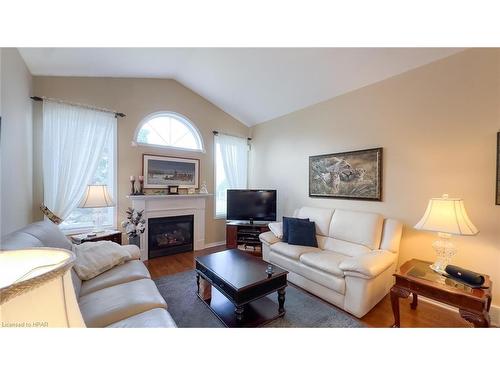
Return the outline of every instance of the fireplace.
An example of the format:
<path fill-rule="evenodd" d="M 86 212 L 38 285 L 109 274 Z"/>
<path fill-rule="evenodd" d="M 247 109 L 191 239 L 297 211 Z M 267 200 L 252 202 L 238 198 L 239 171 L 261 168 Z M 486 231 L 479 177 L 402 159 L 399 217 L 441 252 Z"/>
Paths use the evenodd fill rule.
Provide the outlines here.
<path fill-rule="evenodd" d="M 150 218 L 148 221 L 148 259 L 157 257 L 192 251 L 194 250 L 193 243 L 193 232 L 194 215 L 184 215 L 182 216 L 173 216 L 157 218 Z"/>

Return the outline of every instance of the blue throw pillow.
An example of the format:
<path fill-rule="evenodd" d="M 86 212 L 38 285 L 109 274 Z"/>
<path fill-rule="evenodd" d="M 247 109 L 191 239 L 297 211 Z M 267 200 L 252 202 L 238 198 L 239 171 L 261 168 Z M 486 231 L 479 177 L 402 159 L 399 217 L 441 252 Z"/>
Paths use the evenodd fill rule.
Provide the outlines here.
<path fill-rule="evenodd" d="M 290 222 L 299 221 L 305 222 L 309 222 L 309 220 L 308 218 L 304 219 L 295 218 L 291 217 L 283 217 L 283 232 L 282 241 L 284 242 L 288 242 L 289 224 Z"/>
<path fill-rule="evenodd" d="M 292 245 L 298 245 L 305 246 L 318 247 L 317 240 L 316 236 L 315 223 L 310 221 L 306 222 L 302 221 L 293 221 L 289 223 L 288 234 L 288 243 Z"/>

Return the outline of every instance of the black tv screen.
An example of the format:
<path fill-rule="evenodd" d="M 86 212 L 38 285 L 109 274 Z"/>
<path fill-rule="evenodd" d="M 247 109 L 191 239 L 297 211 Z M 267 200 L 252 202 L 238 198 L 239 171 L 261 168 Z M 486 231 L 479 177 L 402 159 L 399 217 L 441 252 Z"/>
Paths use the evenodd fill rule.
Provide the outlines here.
<path fill-rule="evenodd" d="M 250 221 L 276 221 L 276 210 L 277 202 L 276 197 L 277 195 L 276 190 L 243 190 L 229 189 L 227 192 L 227 220 Z"/>

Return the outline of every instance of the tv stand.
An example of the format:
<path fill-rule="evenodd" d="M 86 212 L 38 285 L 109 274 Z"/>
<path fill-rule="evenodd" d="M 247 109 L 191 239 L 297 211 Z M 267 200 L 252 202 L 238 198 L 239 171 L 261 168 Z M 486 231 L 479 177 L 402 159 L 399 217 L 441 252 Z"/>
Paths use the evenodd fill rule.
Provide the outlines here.
<path fill-rule="evenodd" d="M 262 251 L 262 245 L 259 239 L 259 234 L 269 231 L 268 224 L 233 222 L 226 222 L 226 247 L 232 249 L 238 248 L 242 250 Z"/>

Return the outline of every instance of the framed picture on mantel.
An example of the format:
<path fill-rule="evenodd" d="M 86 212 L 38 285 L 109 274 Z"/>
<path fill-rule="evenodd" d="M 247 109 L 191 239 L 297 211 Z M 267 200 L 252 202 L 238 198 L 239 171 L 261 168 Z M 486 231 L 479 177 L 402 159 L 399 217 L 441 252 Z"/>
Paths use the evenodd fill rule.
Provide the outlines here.
<path fill-rule="evenodd" d="M 179 188 L 199 188 L 199 159 L 184 158 L 146 154 L 143 154 L 143 162 L 144 188 L 153 189 L 159 189 L 164 188 L 166 189 L 170 186 L 175 186 Z"/>
<path fill-rule="evenodd" d="M 382 201 L 382 148 L 369 149 L 314 156 L 309 157 L 309 197 Z"/>

